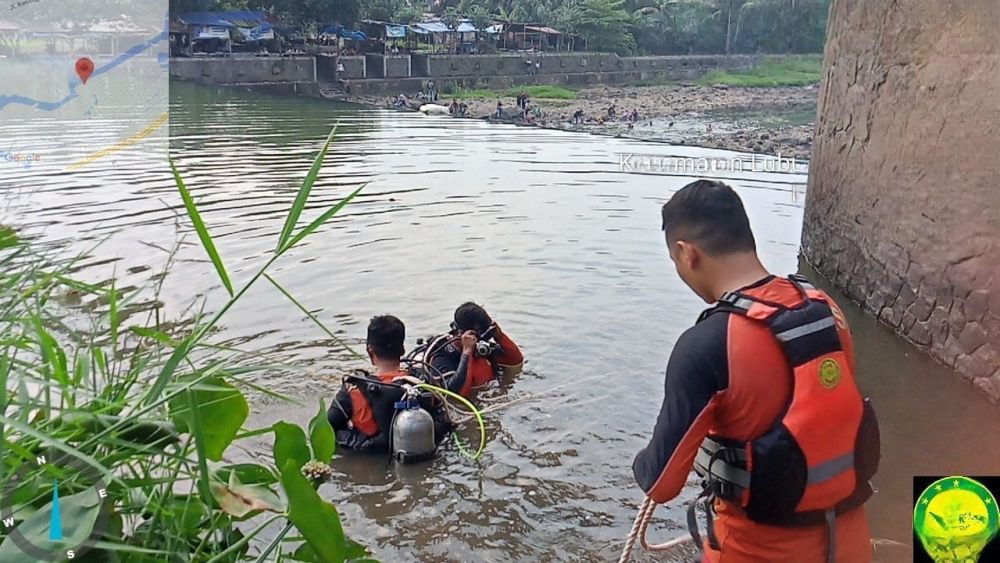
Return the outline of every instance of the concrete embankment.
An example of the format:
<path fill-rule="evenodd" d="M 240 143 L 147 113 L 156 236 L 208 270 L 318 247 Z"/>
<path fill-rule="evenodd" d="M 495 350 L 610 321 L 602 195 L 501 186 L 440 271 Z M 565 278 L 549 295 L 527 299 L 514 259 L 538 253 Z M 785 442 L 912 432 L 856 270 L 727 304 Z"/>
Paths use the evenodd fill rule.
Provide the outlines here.
<path fill-rule="evenodd" d="M 391 56 L 373 55 L 340 57 L 323 55 L 295 57 L 260 57 L 180 58 L 171 60 L 170 75 L 175 79 L 211 84 L 231 85 L 280 84 L 289 85 L 319 83 L 331 95 L 337 90 L 357 96 L 374 95 L 392 95 L 419 91 L 432 79 L 439 91 L 464 88 L 502 89 L 514 86 L 540 84 L 582 86 L 601 84 L 618 84 L 642 81 L 693 80 L 713 70 L 745 70 L 765 60 L 782 60 L 783 56 L 716 55 L 625 57 L 607 53 L 578 53 L 574 52 L 479 55 L 409 55 Z M 343 71 L 337 72 L 338 63 L 343 65 Z"/>

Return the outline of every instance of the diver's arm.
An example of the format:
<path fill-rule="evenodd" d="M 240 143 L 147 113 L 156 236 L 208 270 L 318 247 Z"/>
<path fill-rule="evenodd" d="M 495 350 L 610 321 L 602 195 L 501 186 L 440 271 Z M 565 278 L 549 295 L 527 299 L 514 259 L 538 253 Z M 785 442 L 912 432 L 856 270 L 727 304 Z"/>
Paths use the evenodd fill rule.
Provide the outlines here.
<path fill-rule="evenodd" d="M 352 404 L 349 392 L 346 386 L 342 386 L 328 410 L 328 420 L 334 430 L 348 430 L 350 419 L 352 412 Z"/>
<path fill-rule="evenodd" d="M 698 448 L 713 424 L 719 395 L 728 385 L 727 335 L 729 314 L 715 313 L 683 334 L 674 347 L 666 370 L 664 398 L 649 444 L 635 456 L 632 470 L 640 487 L 656 502 L 661 503 L 671 500 L 679 494 L 691 470 Z"/>
<path fill-rule="evenodd" d="M 524 360 L 523 355 L 517 344 L 497 325 L 497 341 L 500 347 L 500 352 L 496 358 L 498 364 L 503 367 L 516 367 L 522 365 Z"/>
<path fill-rule="evenodd" d="M 468 369 L 470 357 L 468 353 L 462 353 L 459 364 L 454 373 L 447 381 L 447 389 L 452 392 L 461 394 L 462 391 L 465 386 L 468 376 Z"/>

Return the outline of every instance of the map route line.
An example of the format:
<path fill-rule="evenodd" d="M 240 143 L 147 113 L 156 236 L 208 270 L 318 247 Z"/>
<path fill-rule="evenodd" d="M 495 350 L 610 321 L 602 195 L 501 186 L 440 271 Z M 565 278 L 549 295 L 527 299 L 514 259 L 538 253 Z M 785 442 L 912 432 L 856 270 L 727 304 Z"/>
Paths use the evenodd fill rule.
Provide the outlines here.
<path fill-rule="evenodd" d="M 56 111 L 78 96 L 77 87 L 83 84 L 78 78 L 70 78 L 68 85 L 70 93 L 61 100 L 54 102 L 41 101 L 18 95 L 0 95 L 0 111 L 7 105 L 16 104 L 29 106 L 44 111 Z M 169 31 L 165 29 L 164 31 L 141 43 L 132 47 L 108 63 L 98 68 L 91 74 L 91 78 L 101 75 L 137 56 L 156 44 L 169 39 Z"/>
<path fill-rule="evenodd" d="M 71 170 L 75 170 L 87 165 L 99 159 L 137 144 L 144 139 L 150 136 L 164 124 L 168 121 L 169 113 L 165 112 L 140 132 L 109 147 L 97 152 L 74 163 L 67 168 L 67 171 Z"/>

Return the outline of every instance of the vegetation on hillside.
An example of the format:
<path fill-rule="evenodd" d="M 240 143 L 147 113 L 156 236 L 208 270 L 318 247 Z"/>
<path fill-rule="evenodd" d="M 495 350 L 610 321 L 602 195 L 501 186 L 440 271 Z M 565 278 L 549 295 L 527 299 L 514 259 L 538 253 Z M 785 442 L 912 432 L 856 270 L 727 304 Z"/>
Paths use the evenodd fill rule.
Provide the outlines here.
<path fill-rule="evenodd" d="M 464 17 L 481 27 L 495 21 L 538 23 L 579 35 L 589 50 L 636 54 L 759 53 L 817 53 L 822 51 L 830 0 L 440 0 L 431 2 L 421 0 L 171 0 L 171 11 L 175 13 L 191 10 L 226 8 L 263 9 L 286 21 L 310 25 L 336 23 L 351 25 L 364 18 L 405 23 L 417 21 L 426 13 L 434 13 L 448 22 Z"/>

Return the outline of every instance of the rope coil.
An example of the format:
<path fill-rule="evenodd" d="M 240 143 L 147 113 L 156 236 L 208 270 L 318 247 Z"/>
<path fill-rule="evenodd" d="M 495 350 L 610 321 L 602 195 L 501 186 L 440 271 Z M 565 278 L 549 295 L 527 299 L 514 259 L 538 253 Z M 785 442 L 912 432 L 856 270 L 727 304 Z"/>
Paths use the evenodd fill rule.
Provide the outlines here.
<path fill-rule="evenodd" d="M 653 514 L 658 505 L 647 495 L 641 505 L 632 527 L 628 535 L 620 557 L 617 563 L 626 563 L 631 561 L 637 539 L 643 549 L 650 552 L 661 552 L 668 551 L 691 540 L 691 536 L 686 534 L 663 543 L 655 544 L 648 543 L 646 533 Z"/>

